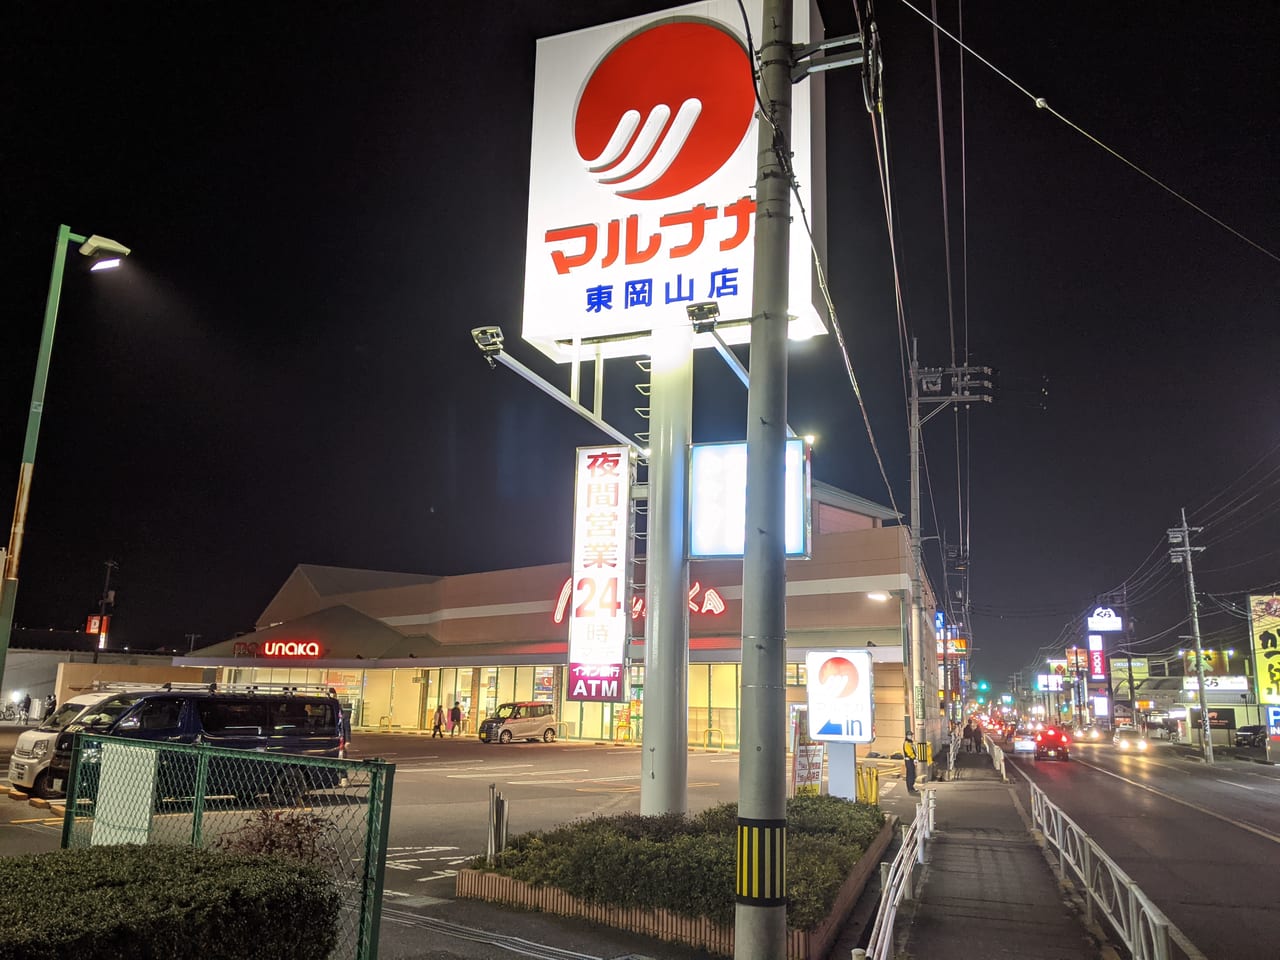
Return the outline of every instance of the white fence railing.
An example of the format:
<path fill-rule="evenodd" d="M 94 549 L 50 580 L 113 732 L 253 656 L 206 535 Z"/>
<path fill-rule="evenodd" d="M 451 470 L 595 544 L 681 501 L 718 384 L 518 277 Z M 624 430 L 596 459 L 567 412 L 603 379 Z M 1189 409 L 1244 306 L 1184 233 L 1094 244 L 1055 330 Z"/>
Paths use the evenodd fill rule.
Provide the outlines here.
<path fill-rule="evenodd" d="M 989 736 L 984 733 L 983 737 L 985 749 L 989 756 L 991 757 L 994 769 L 1000 776 L 1003 781 L 1008 781 L 1008 777 L 1005 769 L 1005 754 L 1002 748 Z"/>
<path fill-rule="evenodd" d="M 1204 955 L 1183 935 L 1139 888 L 1135 882 L 1076 824 L 1048 799 L 1042 790 L 1029 781 L 1033 823 L 1056 854 L 1058 877 L 1062 879 L 1068 866 L 1081 886 L 1084 898 L 1086 920 L 1091 923 L 1098 912 L 1119 937 L 1135 960 L 1170 960 L 1180 955 L 1192 960 L 1205 960 Z M 1171 952 L 1175 945 L 1181 953 Z"/>
<path fill-rule="evenodd" d="M 956 757 L 959 751 L 959 746 L 961 741 L 961 737 L 952 732 L 949 743 L 948 752 L 948 773 L 954 772 Z"/>
<path fill-rule="evenodd" d="M 913 877 L 916 867 L 924 863 L 925 841 L 931 836 L 934 826 L 936 801 L 934 789 L 925 789 L 917 806 L 914 821 L 903 829 L 903 841 L 897 855 L 891 864 L 881 863 L 882 886 L 881 899 L 867 948 L 852 950 L 852 960 L 887 960 L 892 957 L 895 937 L 894 925 L 900 904 L 913 896 Z"/>

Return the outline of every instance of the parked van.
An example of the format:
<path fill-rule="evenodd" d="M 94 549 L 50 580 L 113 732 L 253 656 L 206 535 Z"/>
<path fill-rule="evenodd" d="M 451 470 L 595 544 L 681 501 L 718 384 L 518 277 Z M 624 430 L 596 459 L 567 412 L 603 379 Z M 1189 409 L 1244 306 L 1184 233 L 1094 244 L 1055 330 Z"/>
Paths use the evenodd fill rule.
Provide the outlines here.
<path fill-rule="evenodd" d="M 58 706 L 54 713 L 43 720 L 37 728 L 25 731 L 19 736 L 10 759 L 8 779 L 11 785 L 42 799 L 49 799 L 59 793 L 51 787 L 49 767 L 55 753 L 55 747 L 58 733 L 111 696 L 103 691 L 75 696 Z"/>
<path fill-rule="evenodd" d="M 283 692 L 220 692 L 215 685 L 195 690 L 179 690 L 168 684 L 168 690 L 117 693 L 79 717 L 58 734 L 56 751 L 50 766 L 50 786 L 61 791 L 69 775 L 75 734 L 83 733 L 173 744 L 194 744 L 274 754 L 337 758 L 345 751 L 344 722 L 339 704 L 335 696 L 296 695 Z M 312 788 L 336 785 L 338 777 L 320 769 L 300 765 L 280 769 L 279 784 L 256 784 L 245 766 L 224 763 L 211 765 L 207 794 L 227 793 L 248 798 L 257 788 L 296 796 Z M 164 786 L 171 796 L 188 796 L 193 788 L 194 770 L 176 769 L 165 771 Z"/>
<path fill-rule="evenodd" d="M 482 720 L 479 731 L 479 739 L 483 742 L 494 742 L 508 743 L 514 739 L 554 741 L 556 736 L 557 719 L 553 703 L 529 701 L 500 704 L 494 714 Z"/>

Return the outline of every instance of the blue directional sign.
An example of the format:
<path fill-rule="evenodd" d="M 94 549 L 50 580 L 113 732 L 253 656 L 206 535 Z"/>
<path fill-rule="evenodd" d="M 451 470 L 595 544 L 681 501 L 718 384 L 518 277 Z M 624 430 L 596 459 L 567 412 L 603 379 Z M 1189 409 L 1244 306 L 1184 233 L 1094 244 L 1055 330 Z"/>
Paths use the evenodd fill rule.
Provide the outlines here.
<path fill-rule="evenodd" d="M 935 611 L 935 635 L 942 635 L 946 626 L 946 621 L 945 612 L 941 610 Z"/>

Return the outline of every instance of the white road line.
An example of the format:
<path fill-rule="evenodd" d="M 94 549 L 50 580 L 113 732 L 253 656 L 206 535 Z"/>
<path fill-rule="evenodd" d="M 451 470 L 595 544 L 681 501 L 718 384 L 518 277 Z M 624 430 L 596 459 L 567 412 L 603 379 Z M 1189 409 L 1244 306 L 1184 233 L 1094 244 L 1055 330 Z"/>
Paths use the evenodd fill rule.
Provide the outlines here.
<path fill-rule="evenodd" d="M 489 770 L 473 773 L 462 773 L 449 775 L 449 779 L 478 779 L 520 776 L 541 776 L 574 773 L 588 773 L 587 768 L 572 768 L 570 769 L 546 771 L 538 770 L 530 770 L 525 773 L 512 772 L 508 771 L 498 772 Z M 507 781 L 511 783 L 519 783 L 538 782 L 534 781 L 520 780 L 522 781 Z"/>
<path fill-rule="evenodd" d="M 1231 781 L 1218 778 L 1215 778 L 1216 782 L 1238 787 L 1242 789 L 1253 791 L 1258 788 L 1253 787 L 1242 784 L 1235 783 Z"/>
<path fill-rule="evenodd" d="M 1261 828 L 1226 816 L 1212 809 L 1136 781 L 1083 760 L 1078 760 L 1080 764 L 1099 771 L 1131 785 L 1215 818 L 1276 843 L 1280 845 L 1280 837 Z M 1024 770 L 1018 771 L 1030 781 L 1029 775 Z"/>

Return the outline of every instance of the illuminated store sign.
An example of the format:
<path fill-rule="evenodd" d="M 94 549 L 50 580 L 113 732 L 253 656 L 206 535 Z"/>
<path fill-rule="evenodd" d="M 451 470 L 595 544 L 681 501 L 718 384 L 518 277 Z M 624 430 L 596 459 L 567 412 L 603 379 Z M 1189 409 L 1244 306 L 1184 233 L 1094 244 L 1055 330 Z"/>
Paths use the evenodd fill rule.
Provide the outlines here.
<path fill-rule="evenodd" d="M 1244 676 L 1205 676 L 1205 683 L 1206 691 L 1220 690 L 1225 691 L 1245 691 L 1249 690 L 1248 678 Z M 1182 681 L 1182 690 L 1187 691 L 1199 691 L 1199 685 L 1198 676 L 1183 676 Z"/>
<path fill-rule="evenodd" d="M 574 701 L 617 702 L 626 701 L 625 656 L 628 610 L 626 592 L 629 562 L 629 522 L 631 471 L 629 448 L 625 446 L 579 447 L 576 454 L 573 559 L 572 563 L 568 651 L 569 669 L 567 700 Z"/>
<path fill-rule="evenodd" d="M 718 616 L 724 614 L 727 608 L 725 602 L 718 591 L 709 587 L 704 589 L 700 582 L 695 582 L 690 589 L 688 596 L 688 606 L 691 613 Z M 553 623 L 562 623 L 567 615 L 573 582 L 572 578 L 567 578 L 564 583 L 559 594 L 553 616 Z M 630 606 L 630 617 L 632 621 L 643 619 L 646 614 L 645 598 L 641 596 L 632 596 Z"/>
<path fill-rule="evenodd" d="M 1250 623 L 1252 642 L 1252 650 L 1259 703 L 1280 705 L 1280 595 L 1249 596 Z"/>
<path fill-rule="evenodd" d="M 693 444 L 690 454 L 689 487 L 689 554 L 691 559 L 740 558 L 744 552 L 746 522 L 747 448 L 745 443 Z M 801 437 L 786 440 L 784 488 L 785 506 L 785 549 L 788 557 L 808 557 L 810 548 L 811 518 L 810 449 Z"/>
<path fill-rule="evenodd" d="M 1059 674 L 1041 674 L 1036 676 L 1036 684 L 1035 689 L 1039 692 L 1060 692 L 1063 688 L 1063 677 Z"/>
<path fill-rule="evenodd" d="M 535 71 L 522 337 L 558 362 L 575 359 L 575 340 L 610 357 L 648 354 L 649 332 L 689 322 L 685 307 L 694 302 L 717 301 L 722 315 L 718 332 L 729 343 L 747 343 L 752 302 L 757 144 L 756 97 L 743 20 L 737 0 L 709 0 L 538 40 Z M 811 150 L 811 114 L 821 120 L 821 78 L 793 86 L 790 150 L 803 205 L 811 211 L 824 209 L 822 158 Z M 826 333 L 815 304 L 812 257 L 793 255 L 787 280 L 792 338 Z M 795 4 L 793 34 L 798 43 L 821 34 L 821 24 L 810 25 L 810 3 Z M 793 250 L 809 249 L 803 218 L 794 216 L 790 240 Z M 762 0 L 745 0 L 755 37 L 762 36 Z M 715 346 L 710 332 L 696 335 L 696 346 Z"/>
<path fill-rule="evenodd" d="M 1091 632 L 1121 632 L 1123 628 L 1123 620 L 1113 609 L 1106 607 L 1098 607 L 1087 619 L 1087 629 Z"/>
<path fill-rule="evenodd" d="M 233 656 L 240 657 L 244 656 L 251 657 L 304 657 L 317 658 L 322 655 L 321 645 L 316 641 L 264 641 L 260 642 L 236 642 L 233 646 Z"/>
<path fill-rule="evenodd" d="M 872 672 L 872 657 L 868 650 L 845 650 L 830 652 L 810 652 L 806 654 L 808 709 L 811 738 L 822 741 L 866 743 L 873 739 Z"/>
<path fill-rule="evenodd" d="M 1107 680 L 1107 668 L 1104 644 L 1104 638 L 1098 634 L 1090 634 L 1088 638 L 1089 653 L 1088 658 L 1090 679 L 1096 681 Z"/>

